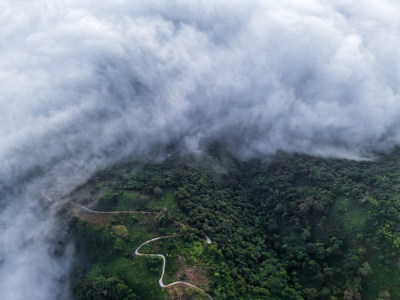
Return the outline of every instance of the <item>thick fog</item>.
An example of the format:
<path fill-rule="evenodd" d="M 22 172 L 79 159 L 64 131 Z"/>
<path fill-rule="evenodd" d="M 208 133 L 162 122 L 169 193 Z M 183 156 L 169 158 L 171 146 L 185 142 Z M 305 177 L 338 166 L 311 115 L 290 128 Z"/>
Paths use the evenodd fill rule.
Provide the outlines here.
<path fill-rule="evenodd" d="M 69 190 L 98 170 L 124 159 L 156 158 L 171 142 L 183 151 L 197 151 L 212 141 L 222 141 L 234 153 L 242 158 L 271 154 L 278 150 L 323 156 L 362 159 L 377 151 L 388 151 L 400 143 L 400 2 L 387 0 L 283 0 L 279 1 L 221 0 L 145 0 L 118 0 L 110 1 L 88 0 L 2 0 L 0 4 L 0 276 L 0 299 L 69 299 L 67 274 L 73 254 L 68 247 L 63 255 L 54 255 L 54 238 L 58 233 L 52 212 L 41 206 L 41 190 L 55 188 Z"/>

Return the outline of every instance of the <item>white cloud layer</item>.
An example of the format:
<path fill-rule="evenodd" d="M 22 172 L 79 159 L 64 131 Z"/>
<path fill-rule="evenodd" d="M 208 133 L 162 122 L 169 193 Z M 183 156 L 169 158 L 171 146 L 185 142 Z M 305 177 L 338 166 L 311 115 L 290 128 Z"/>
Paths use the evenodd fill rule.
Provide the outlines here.
<path fill-rule="evenodd" d="M 141 158 L 156 145 L 158 150 L 173 140 L 189 150 L 197 149 L 212 139 L 224 142 L 238 155 L 244 157 L 273 153 L 278 150 L 301 152 L 317 155 L 353 158 L 362 158 L 374 151 L 389 150 L 400 143 L 400 2 L 393 0 L 286 0 L 278 1 L 198 0 L 194 1 L 170 0 L 116 0 L 112 1 L 76 0 L 45 1 L 5 0 L 0 2 L 0 205 L 0 299 L 54 299 L 55 291 L 65 291 L 60 281 L 68 270 L 67 258 L 57 259 L 48 255 L 48 222 L 37 207 L 39 189 L 51 185 L 61 186 L 74 182 L 73 172 L 88 174 L 127 157 Z"/>

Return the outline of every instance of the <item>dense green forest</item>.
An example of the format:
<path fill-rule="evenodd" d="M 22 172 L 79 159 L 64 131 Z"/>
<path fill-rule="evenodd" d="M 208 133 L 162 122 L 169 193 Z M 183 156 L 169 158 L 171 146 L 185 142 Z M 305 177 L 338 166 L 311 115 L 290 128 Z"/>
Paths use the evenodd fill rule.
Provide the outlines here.
<path fill-rule="evenodd" d="M 191 270 L 197 274 L 197 283 L 216 299 L 400 299 L 400 151 L 378 156 L 372 161 L 354 161 L 311 157 L 305 155 L 280 153 L 268 158 L 243 161 L 237 159 L 216 145 L 200 158 L 172 156 L 162 163 L 128 163 L 102 172 L 70 195 L 71 200 L 84 204 L 94 203 L 97 210 L 134 210 L 153 211 L 151 215 L 118 214 L 111 216 L 91 216 L 75 210 L 75 215 L 70 224 L 70 235 L 75 241 L 78 251 L 83 257 L 71 274 L 74 294 L 79 299 L 203 299 L 201 295 L 187 289 L 183 291 L 164 291 L 157 285 L 161 270 L 161 260 L 133 256 L 134 249 L 146 240 L 160 235 L 179 234 L 177 238 L 147 246 L 148 253 L 168 253 L 166 276 L 170 281 L 189 278 L 182 270 Z M 209 245 L 203 242 L 206 233 L 213 242 Z"/>

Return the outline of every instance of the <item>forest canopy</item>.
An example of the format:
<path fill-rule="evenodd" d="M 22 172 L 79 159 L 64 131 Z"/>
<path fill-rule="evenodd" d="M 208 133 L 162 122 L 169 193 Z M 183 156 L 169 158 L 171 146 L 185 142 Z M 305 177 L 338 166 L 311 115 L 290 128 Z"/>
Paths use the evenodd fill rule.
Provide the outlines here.
<path fill-rule="evenodd" d="M 305 155 L 281 153 L 266 160 L 239 161 L 217 147 L 211 149 L 206 157 L 198 158 L 171 158 L 162 163 L 134 164 L 116 167 L 98 174 L 99 182 L 89 184 L 81 190 L 102 186 L 106 192 L 100 195 L 97 205 L 99 209 L 135 208 L 158 211 L 156 226 L 168 226 L 175 220 L 186 226 L 181 232 L 187 243 L 200 239 L 206 233 L 214 243 L 202 250 L 201 259 L 205 263 L 210 283 L 208 290 L 217 299 L 400 299 L 400 290 L 397 278 L 400 278 L 400 150 L 388 155 L 381 155 L 374 161 L 354 161 L 311 157 Z M 97 268 L 119 260 L 123 250 L 108 247 L 108 238 L 116 239 L 107 232 L 107 226 L 96 226 L 80 221 L 71 225 L 72 232 L 81 237 L 80 243 L 86 244 L 86 253 Z M 106 284 L 117 284 L 121 290 L 113 288 L 113 292 L 136 293 L 138 298 L 146 296 L 126 279 L 115 276 L 119 272 L 111 271 L 98 272 L 104 277 L 92 278 L 90 268 L 81 274 L 74 287 L 78 299 L 97 299 L 93 294 L 81 292 L 101 280 Z M 103 248 L 97 246 L 100 241 L 107 241 Z M 128 241 L 121 246 L 131 249 Z M 96 244 L 97 250 L 91 250 Z"/>

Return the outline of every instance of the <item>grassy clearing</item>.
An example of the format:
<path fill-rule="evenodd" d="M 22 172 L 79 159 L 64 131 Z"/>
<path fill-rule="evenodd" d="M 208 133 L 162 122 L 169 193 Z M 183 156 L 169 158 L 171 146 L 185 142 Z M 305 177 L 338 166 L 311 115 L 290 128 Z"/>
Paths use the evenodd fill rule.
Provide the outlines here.
<path fill-rule="evenodd" d="M 106 200 L 113 201 L 113 199 L 115 203 L 113 206 L 113 210 L 140 210 L 145 208 L 146 203 L 142 203 L 141 193 L 138 191 L 118 191 L 113 194 Z"/>
<path fill-rule="evenodd" d="M 151 197 L 149 202 L 148 203 L 146 208 L 149 210 L 156 210 L 165 209 L 174 214 L 177 210 L 177 206 L 174 198 L 176 190 L 171 188 L 169 189 L 165 189 L 163 192 L 163 196 L 160 198 Z"/>
<path fill-rule="evenodd" d="M 322 226 L 315 226 L 315 237 L 321 240 L 329 240 L 331 237 L 336 235 L 341 236 L 349 236 L 349 234 L 355 236 L 359 233 L 364 233 L 368 231 L 367 221 L 370 213 L 360 203 L 352 201 L 348 198 L 343 196 L 339 196 L 334 203 L 330 213 L 322 223 Z"/>
<path fill-rule="evenodd" d="M 337 199 L 333 207 L 332 212 L 332 216 L 338 220 L 343 226 L 345 230 L 349 231 L 358 232 L 366 230 L 366 222 L 368 215 L 368 211 L 362 207 L 359 203 L 355 203 L 348 198 L 342 196 Z"/>

